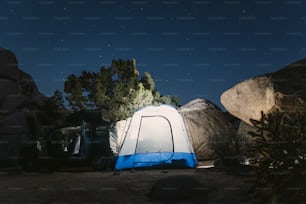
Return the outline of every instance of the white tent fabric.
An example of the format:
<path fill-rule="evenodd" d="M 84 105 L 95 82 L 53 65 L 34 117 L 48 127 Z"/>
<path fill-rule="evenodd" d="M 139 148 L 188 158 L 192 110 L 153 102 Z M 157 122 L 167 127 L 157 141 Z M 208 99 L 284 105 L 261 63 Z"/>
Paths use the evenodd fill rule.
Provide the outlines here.
<path fill-rule="evenodd" d="M 111 128 L 109 133 L 110 135 L 110 146 L 113 153 L 117 156 L 119 153 L 123 141 L 130 124 L 132 118 L 131 117 L 124 120 L 123 120 L 116 122 L 114 126 Z"/>
<path fill-rule="evenodd" d="M 181 116 L 174 107 L 166 105 L 159 106 L 152 106 L 144 108 L 136 112 L 133 117 L 125 122 L 123 133 L 120 140 L 118 136 L 118 143 L 123 145 L 118 145 L 121 147 L 115 169 L 155 166 L 158 165 L 173 165 L 178 164 L 189 167 L 194 167 L 197 163 L 196 158 L 189 140 L 183 120 Z"/>

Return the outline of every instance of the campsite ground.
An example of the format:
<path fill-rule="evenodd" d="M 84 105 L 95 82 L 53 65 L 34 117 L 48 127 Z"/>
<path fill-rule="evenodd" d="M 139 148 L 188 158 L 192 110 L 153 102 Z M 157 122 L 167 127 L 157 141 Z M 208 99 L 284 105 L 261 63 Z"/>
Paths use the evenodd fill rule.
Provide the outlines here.
<path fill-rule="evenodd" d="M 22 174 L 2 172 L 0 176 L 0 203 L 86 203 L 90 204 L 97 203 L 249 203 L 251 194 L 249 192 L 252 186 L 249 180 L 253 177 L 247 174 L 239 175 L 227 172 L 223 169 L 211 168 L 203 168 L 199 169 L 138 170 L 116 172 L 93 172 L 81 170 L 75 171 L 63 171 L 50 174 L 36 173 L 22 173 Z"/>

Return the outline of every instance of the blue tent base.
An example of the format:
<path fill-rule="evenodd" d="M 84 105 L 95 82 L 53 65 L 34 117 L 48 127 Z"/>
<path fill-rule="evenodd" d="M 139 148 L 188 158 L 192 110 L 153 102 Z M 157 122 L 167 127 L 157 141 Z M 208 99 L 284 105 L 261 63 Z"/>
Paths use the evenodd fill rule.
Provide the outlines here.
<path fill-rule="evenodd" d="M 118 157 L 115 167 L 116 170 L 124 169 L 137 168 L 165 168 L 163 167 L 172 168 L 193 168 L 197 165 L 197 161 L 194 153 L 169 152 L 161 152 L 163 153 L 157 152 L 159 153 L 144 153 L 129 155 L 122 155 Z"/>

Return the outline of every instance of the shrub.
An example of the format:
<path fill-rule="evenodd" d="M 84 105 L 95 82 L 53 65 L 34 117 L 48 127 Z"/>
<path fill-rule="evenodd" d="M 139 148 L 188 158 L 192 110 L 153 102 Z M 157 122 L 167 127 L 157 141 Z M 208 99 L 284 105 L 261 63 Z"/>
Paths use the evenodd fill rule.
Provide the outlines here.
<path fill-rule="evenodd" d="M 224 135 L 222 134 L 214 135 L 209 137 L 208 140 L 208 145 L 215 153 L 218 159 L 225 165 L 235 165 L 239 164 L 241 159 L 242 153 L 242 145 L 244 142 L 244 138 L 239 135 L 235 132 L 233 131 L 232 133 Z"/>
<path fill-rule="evenodd" d="M 256 185 L 264 186 L 270 189 L 273 189 L 270 195 L 267 196 L 273 197 L 274 201 L 280 202 L 289 201 L 293 203 L 299 202 L 306 199 L 305 185 L 306 155 L 306 116 L 305 112 L 282 112 L 278 111 L 268 114 L 262 114 L 261 120 L 251 120 L 252 123 L 258 130 L 249 133 L 254 139 L 254 145 L 252 149 L 258 156 L 256 163 L 258 167 L 256 174 Z"/>

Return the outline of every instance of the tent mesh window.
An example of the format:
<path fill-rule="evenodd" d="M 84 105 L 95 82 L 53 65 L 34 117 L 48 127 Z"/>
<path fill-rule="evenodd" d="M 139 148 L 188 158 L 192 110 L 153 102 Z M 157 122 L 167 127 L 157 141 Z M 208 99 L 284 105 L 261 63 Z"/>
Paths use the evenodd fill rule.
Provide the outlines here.
<path fill-rule="evenodd" d="M 140 128 L 136 150 L 136 153 L 160 152 L 172 152 L 174 151 L 173 144 L 173 139 L 171 126 L 169 121 L 165 118 L 161 116 L 144 116 L 146 117 L 142 117 L 141 121 Z M 154 124 L 153 126 L 151 125 Z"/>

